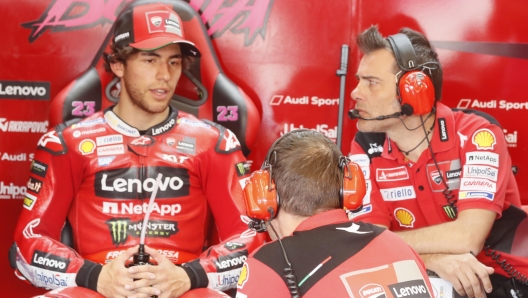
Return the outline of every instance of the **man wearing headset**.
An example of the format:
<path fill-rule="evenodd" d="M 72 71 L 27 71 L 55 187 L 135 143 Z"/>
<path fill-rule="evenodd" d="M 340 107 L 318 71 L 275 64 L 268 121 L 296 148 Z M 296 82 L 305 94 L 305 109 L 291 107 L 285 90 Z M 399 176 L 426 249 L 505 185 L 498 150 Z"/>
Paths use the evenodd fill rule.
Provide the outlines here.
<path fill-rule="evenodd" d="M 311 130 L 295 130 L 279 138 L 271 147 L 262 170 L 254 172 L 244 190 L 245 199 L 248 216 L 259 221 L 268 228 L 271 237 L 278 240 L 263 246 L 250 256 L 244 265 L 238 283 L 237 297 L 371 297 L 383 295 L 389 297 L 404 297 L 408 291 L 413 291 L 415 297 L 431 297 L 432 293 L 425 269 L 418 255 L 403 241 L 392 232 L 367 223 L 354 223 L 349 221 L 343 206 L 354 209 L 358 208 L 365 193 L 365 183 L 359 166 L 347 160 L 333 142 L 322 134 Z"/>
<path fill-rule="evenodd" d="M 458 294 L 475 297 L 515 297 L 521 294 L 527 295 L 528 249 L 519 247 L 520 239 L 528 239 L 527 229 L 521 227 L 527 223 L 526 214 L 520 208 L 520 198 L 502 130 L 492 117 L 453 111 L 441 103 L 442 69 L 436 53 L 425 36 L 418 32 L 405 28 L 398 34 L 384 38 L 373 25 L 358 36 L 357 45 L 364 54 L 357 71 L 358 86 L 350 93 L 356 107 L 348 113 L 351 119 L 358 119 L 357 127 L 359 131 L 352 143 L 350 158 L 362 167 L 370 187 L 364 199 L 364 209 L 353 217 L 355 222 L 363 221 L 386 227 L 395 232 L 417 251 L 424 260 L 426 267 L 451 283 Z"/>

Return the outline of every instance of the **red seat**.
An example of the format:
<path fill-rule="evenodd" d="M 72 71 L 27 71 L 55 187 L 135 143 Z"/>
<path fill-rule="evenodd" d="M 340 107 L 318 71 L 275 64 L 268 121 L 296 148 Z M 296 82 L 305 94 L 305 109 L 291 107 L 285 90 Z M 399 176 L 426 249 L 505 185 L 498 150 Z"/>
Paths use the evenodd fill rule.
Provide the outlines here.
<path fill-rule="evenodd" d="M 172 6 L 182 19 L 186 38 L 195 43 L 203 56 L 196 59 L 194 65 L 182 75 L 174 96 L 171 105 L 181 110 L 192 114 L 201 119 L 209 120 L 220 124 L 228 128 L 236 134 L 239 139 L 244 155 L 248 156 L 255 142 L 260 123 L 261 116 L 254 103 L 245 92 L 230 80 L 222 70 L 206 29 L 200 18 L 199 14 L 186 2 L 182 1 L 156 0 L 139 0 L 129 5 L 138 5 L 155 2 L 161 2 Z M 50 126 L 52 127 L 62 122 L 77 118 L 83 118 L 116 103 L 118 99 L 116 84 L 118 80 L 104 70 L 102 55 L 104 51 L 110 53 L 109 44 L 113 30 L 110 30 L 89 68 L 79 77 L 67 85 L 52 101 L 50 112 Z"/>

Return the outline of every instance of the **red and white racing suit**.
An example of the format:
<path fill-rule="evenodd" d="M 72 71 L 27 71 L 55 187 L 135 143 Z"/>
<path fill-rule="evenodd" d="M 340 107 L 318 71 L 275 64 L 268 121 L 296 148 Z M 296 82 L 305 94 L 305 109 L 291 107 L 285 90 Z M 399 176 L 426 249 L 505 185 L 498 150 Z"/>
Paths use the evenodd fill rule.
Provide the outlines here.
<path fill-rule="evenodd" d="M 103 264 L 110 262 L 126 249 L 139 243 L 142 224 L 158 174 L 162 175 L 146 231 L 145 244 L 156 249 L 176 264 L 182 264 L 191 279 L 192 287 L 208 287 L 221 290 L 235 287 L 243 263 L 250 252 L 262 243 L 255 232 L 248 230 L 242 194 L 242 181 L 249 176 L 249 170 L 236 136 L 227 129 L 205 123 L 186 113 L 172 109 L 166 121 L 142 132 L 122 121 L 109 108 L 75 124 L 61 124 L 40 138 L 31 170 L 24 206 L 15 231 L 16 261 L 17 269 L 35 286 L 49 288 L 80 286 L 96 290 L 97 279 Z M 74 250 L 59 241 L 66 218 L 73 229 Z M 217 227 L 221 243 L 204 250 L 213 224 Z"/>

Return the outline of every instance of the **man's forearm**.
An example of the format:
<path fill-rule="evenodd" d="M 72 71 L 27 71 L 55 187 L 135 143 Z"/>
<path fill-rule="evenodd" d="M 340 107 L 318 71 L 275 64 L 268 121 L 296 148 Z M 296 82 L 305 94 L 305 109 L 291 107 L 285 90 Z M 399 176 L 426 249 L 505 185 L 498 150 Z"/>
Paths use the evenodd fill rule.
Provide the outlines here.
<path fill-rule="evenodd" d="M 419 254 L 432 254 L 436 253 L 455 254 L 460 254 L 472 252 L 476 253 L 480 251 L 495 219 L 496 213 L 488 210 L 478 209 L 472 209 L 461 212 L 457 220 L 414 230 L 395 232 Z"/>

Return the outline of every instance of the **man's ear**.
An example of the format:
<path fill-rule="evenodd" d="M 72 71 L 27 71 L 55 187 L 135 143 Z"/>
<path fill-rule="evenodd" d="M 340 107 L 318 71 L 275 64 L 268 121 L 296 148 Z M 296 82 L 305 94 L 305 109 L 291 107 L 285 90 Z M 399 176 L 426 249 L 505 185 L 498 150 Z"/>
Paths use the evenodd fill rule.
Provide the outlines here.
<path fill-rule="evenodd" d="M 121 62 L 117 62 L 113 63 L 110 63 L 110 67 L 112 71 L 116 76 L 120 78 L 123 77 L 124 73 L 124 64 Z"/>

